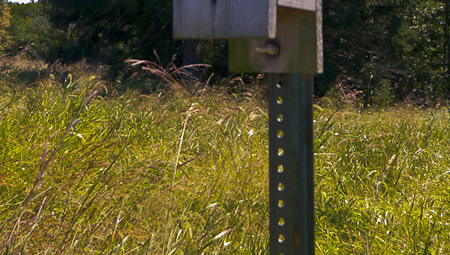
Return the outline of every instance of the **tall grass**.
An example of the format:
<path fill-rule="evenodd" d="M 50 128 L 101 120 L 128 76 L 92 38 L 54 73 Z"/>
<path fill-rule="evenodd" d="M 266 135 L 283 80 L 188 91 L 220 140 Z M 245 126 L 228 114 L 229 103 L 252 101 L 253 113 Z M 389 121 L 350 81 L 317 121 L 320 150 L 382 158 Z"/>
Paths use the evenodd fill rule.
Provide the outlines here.
<path fill-rule="evenodd" d="M 107 95 L 98 91 L 103 82 L 86 74 L 82 79 L 69 81 L 62 86 L 50 78 L 32 87 L 0 84 L 0 254 L 268 254 L 268 125 L 267 106 L 263 97 L 231 94 L 225 89 L 207 89 L 200 95 L 167 91 L 161 94 L 142 95 L 132 91 L 121 94 Z M 336 110 L 331 107 L 317 107 L 315 124 L 316 142 L 316 244 L 317 254 L 449 254 L 449 228 L 450 118 L 449 109 L 425 110 L 398 108 L 370 111 Z"/>
<path fill-rule="evenodd" d="M 450 171 L 450 115 L 448 109 L 434 110 L 423 110 L 400 108 L 394 108 L 386 110 L 365 111 L 361 113 L 340 111 L 333 116 L 334 124 L 330 131 L 331 136 L 326 143 L 317 149 L 316 158 L 316 211 L 318 236 L 317 247 L 320 254 L 448 254 L 450 237 L 449 225 Z M 317 119 L 318 126 L 327 121 L 328 115 L 324 114 Z"/>
<path fill-rule="evenodd" d="M 250 219 L 258 215 L 260 219 L 267 218 L 265 189 L 267 161 L 265 131 L 267 118 L 260 101 L 247 99 L 236 100 L 225 94 L 197 97 L 174 95 L 159 96 L 155 95 L 144 96 L 131 92 L 115 97 L 94 97 L 97 85 L 87 81 L 77 81 L 65 88 L 50 82 L 42 83 L 38 87 L 22 89 L 2 88 L 0 126 L 0 166 L 1 217 L 0 234 L 1 253 L 51 253 L 136 252 L 161 254 L 164 245 L 167 254 L 181 252 L 189 254 L 218 251 L 222 249 L 245 253 L 250 250 L 266 250 L 267 229 L 264 221 L 256 223 Z M 172 177 L 175 161 L 178 169 L 172 186 Z M 171 205 L 169 221 L 165 221 L 169 202 Z M 169 231 L 164 243 L 164 235 L 165 228 Z M 180 143 L 184 126 L 184 142 Z"/>

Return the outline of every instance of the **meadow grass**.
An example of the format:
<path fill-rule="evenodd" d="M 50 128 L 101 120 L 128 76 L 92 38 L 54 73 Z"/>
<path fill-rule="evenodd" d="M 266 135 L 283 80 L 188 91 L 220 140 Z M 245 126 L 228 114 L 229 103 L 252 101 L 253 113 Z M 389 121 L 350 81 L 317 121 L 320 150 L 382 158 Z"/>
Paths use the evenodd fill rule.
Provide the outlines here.
<path fill-rule="evenodd" d="M 207 89 L 199 96 L 172 90 L 146 95 L 131 91 L 119 94 L 105 93 L 101 79 L 88 75 L 64 84 L 48 79 L 26 87 L 4 82 L 0 86 L 0 254 L 268 254 L 268 128 L 267 103 L 260 89 L 243 95 L 229 93 L 226 88 Z M 429 110 L 399 107 L 386 109 L 338 110 L 329 105 L 316 106 L 315 120 L 316 254 L 449 254 L 450 140 L 450 114 L 448 108 Z"/>
<path fill-rule="evenodd" d="M 449 180 L 450 170 L 450 115 L 448 109 L 434 110 L 423 110 L 403 108 L 392 108 L 383 110 L 366 110 L 361 113 L 350 111 L 341 111 L 335 112 L 328 140 L 316 150 L 316 195 L 317 249 L 319 254 L 448 254 L 450 237 L 448 208 L 450 195 L 450 184 Z M 329 117 L 325 114 L 315 121 L 320 122 Z"/>

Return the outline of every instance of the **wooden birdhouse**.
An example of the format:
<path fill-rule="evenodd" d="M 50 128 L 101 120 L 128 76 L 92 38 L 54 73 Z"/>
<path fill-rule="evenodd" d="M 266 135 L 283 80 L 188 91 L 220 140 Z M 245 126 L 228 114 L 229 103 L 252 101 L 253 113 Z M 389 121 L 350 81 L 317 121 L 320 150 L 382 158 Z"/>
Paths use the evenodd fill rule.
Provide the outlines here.
<path fill-rule="evenodd" d="M 322 0 L 174 0 L 173 34 L 175 39 L 229 39 L 230 70 L 238 72 L 301 73 L 321 73 L 323 68 L 322 31 Z"/>

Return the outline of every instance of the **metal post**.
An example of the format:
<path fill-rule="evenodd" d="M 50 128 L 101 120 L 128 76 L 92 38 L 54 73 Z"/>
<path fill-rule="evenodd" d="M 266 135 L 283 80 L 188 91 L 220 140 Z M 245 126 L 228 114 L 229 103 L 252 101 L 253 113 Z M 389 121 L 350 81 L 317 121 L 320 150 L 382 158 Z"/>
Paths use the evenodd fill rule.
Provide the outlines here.
<path fill-rule="evenodd" d="M 314 254 L 314 188 L 313 165 L 313 80 L 312 75 L 288 74 L 274 75 L 270 75 L 269 101 L 269 165 L 270 169 L 269 188 L 270 216 L 270 249 L 272 255 L 309 255 Z"/>

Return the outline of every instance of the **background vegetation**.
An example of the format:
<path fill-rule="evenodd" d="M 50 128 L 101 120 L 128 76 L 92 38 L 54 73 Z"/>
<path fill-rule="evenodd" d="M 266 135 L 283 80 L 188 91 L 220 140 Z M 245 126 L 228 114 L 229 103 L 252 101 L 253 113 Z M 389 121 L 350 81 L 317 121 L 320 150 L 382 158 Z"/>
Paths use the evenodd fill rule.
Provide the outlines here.
<path fill-rule="evenodd" d="M 367 105 L 387 105 L 407 99 L 412 99 L 421 104 L 435 104 L 449 99 L 450 69 L 449 52 L 449 0 L 344 0 L 328 0 L 323 2 L 324 20 L 325 72 L 316 79 L 316 93 L 318 97 L 337 92 L 348 99 L 356 100 Z M 215 72 L 215 82 L 227 76 L 227 43 L 223 41 L 172 41 L 172 1 L 156 0 L 107 0 L 99 1 L 77 0 L 42 0 L 37 3 L 23 5 L 10 3 L 11 25 L 7 30 L 9 36 L 14 39 L 12 44 L 2 46 L 11 54 L 17 54 L 19 50 L 27 49 L 27 56 L 36 59 L 41 59 L 51 63 L 58 60 L 68 63 L 84 59 L 92 63 L 108 64 L 112 66 L 109 74 L 114 79 L 122 75 L 129 76 L 123 61 L 128 58 L 155 60 L 153 50 L 157 50 L 163 63 L 168 63 L 174 53 L 178 55 L 178 64 L 206 63 L 214 66 L 208 72 Z M 3 31 L 8 26 L 2 23 Z M 3 20 L 9 19 L 5 13 Z"/>

